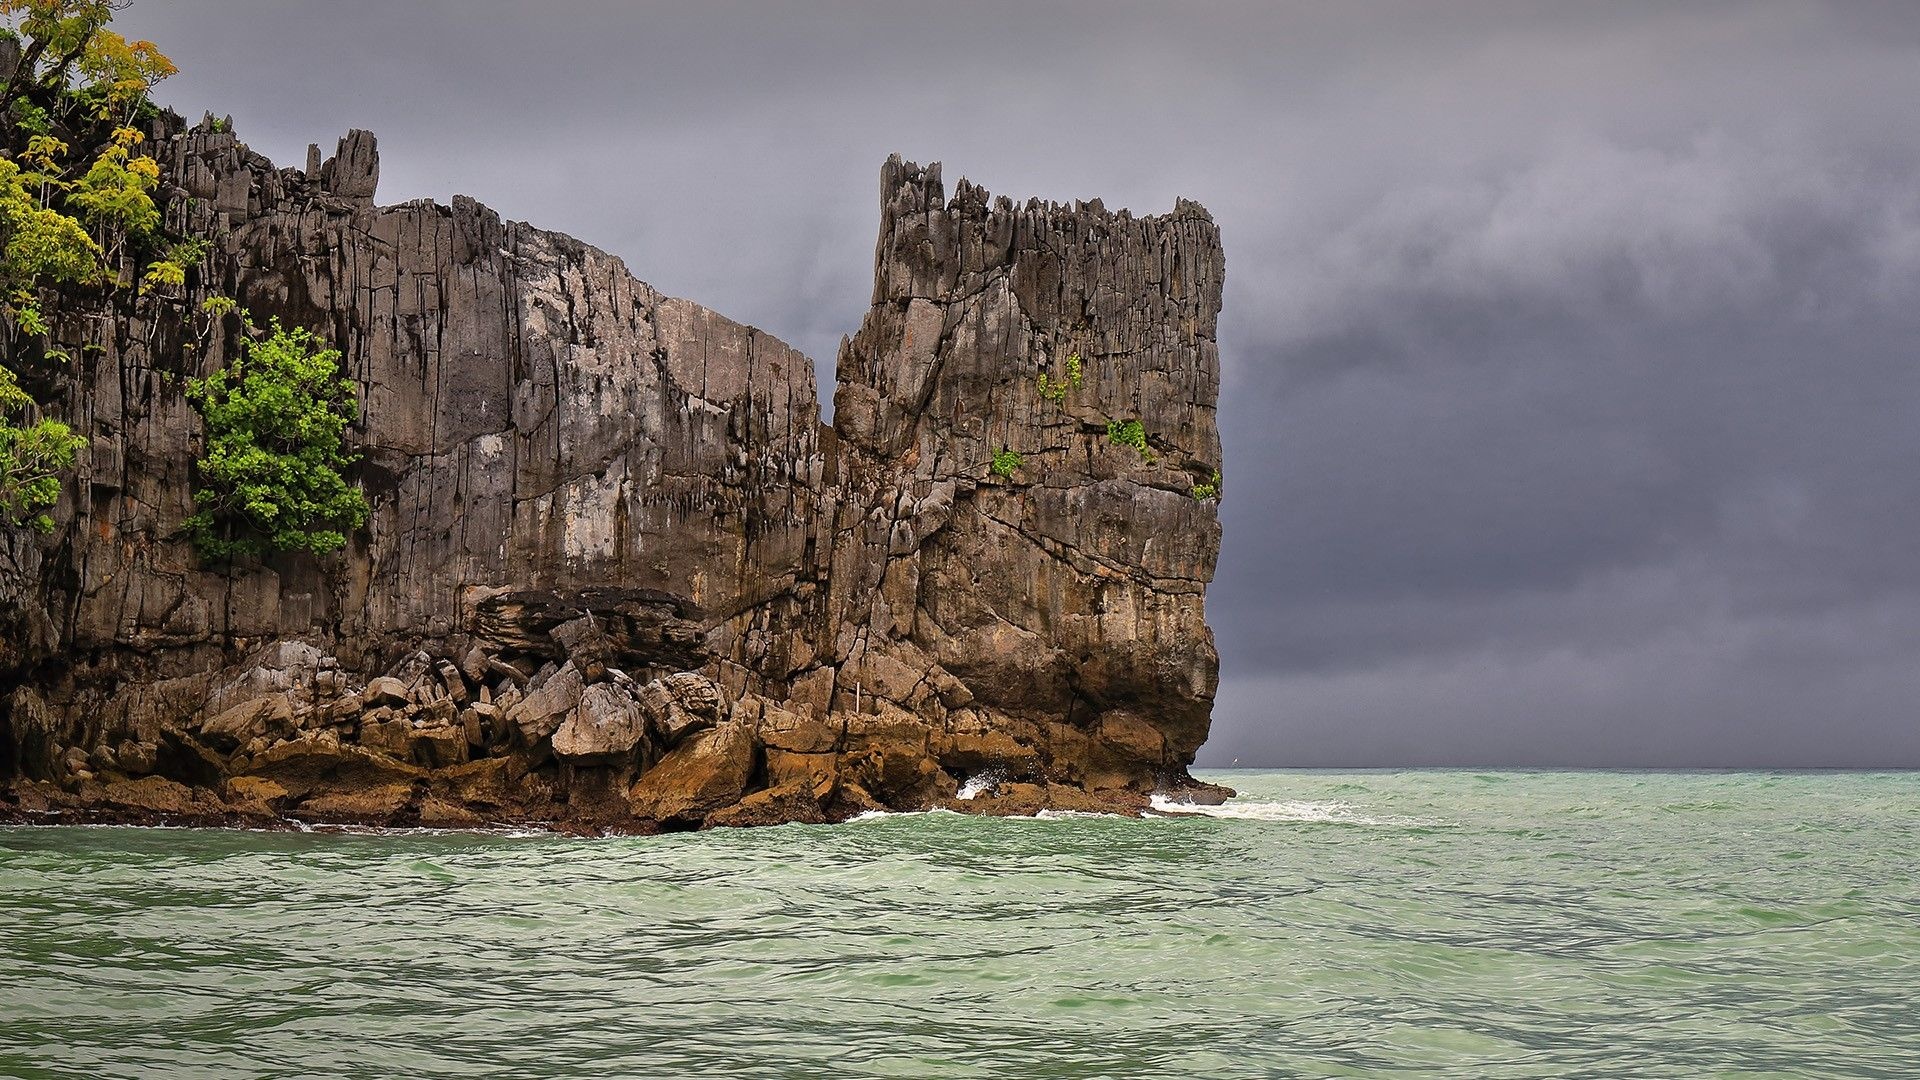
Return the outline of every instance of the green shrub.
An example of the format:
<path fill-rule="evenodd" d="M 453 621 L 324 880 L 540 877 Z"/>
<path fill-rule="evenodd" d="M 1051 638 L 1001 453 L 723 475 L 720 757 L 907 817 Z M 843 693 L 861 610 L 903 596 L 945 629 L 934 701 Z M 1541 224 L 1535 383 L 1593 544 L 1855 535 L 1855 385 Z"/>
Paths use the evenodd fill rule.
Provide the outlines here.
<path fill-rule="evenodd" d="M 1023 464 L 1024 458 L 1019 452 L 1008 449 L 1002 449 L 994 454 L 990 471 L 993 475 L 1010 479 Z"/>
<path fill-rule="evenodd" d="M 1107 435 L 1111 442 L 1135 449 L 1143 461 L 1151 463 L 1158 459 L 1149 445 L 1142 423 L 1135 418 L 1124 421 L 1110 419 L 1107 426 Z"/>
<path fill-rule="evenodd" d="M 230 367 L 189 383 L 187 397 L 205 421 L 207 446 L 197 464 L 203 486 L 193 493 L 199 511 L 186 522 L 197 550 L 206 558 L 220 560 L 292 550 L 325 554 L 345 546 L 344 532 L 364 525 L 369 509 L 363 494 L 347 484 L 342 471 L 358 459 L 345 448 L 345 429 L 358 416 L 353 384 L 339 375 L 339 351 L 326 347 L 305 328 L 286 330 L 275 321 L 265 339 L 244 341 L 241 359 Z"/>
<path fill-rule="evenodd" d="M 1078 387 L 1083 380 L 1082 358 L 1076 353 L 1068 356 L 1064 363 L 1066 375 L 1064 379 L 1058 382 L 1052 382 L 1046 372 L 1039 373 L 1037 377 L 1038 392 L 1044 399 L 1057 403 L 1062 402 L 1070 390 Z"/>
<path fill-rule="evenodd" d="M 24 99 L 15 99 L 10 106 L 15 130 L 31 134 L 49 134 L 52 129 L 51 119 L 45 110 Z"/>
<path fill-rule="evenodd" d="M 12 372 L 0 366 L 0 519 L 10 526 L 29 525 L 41 531 L 50 531 L 55 523 L 43 511 L 57 503 L 62 485 L 60 475 L 72 466 L 85 441 L 60 421 L 42 419 L 22 427 L 15 424 L 12 416 L 32 408 L 32 398 L 20 388 Z"/>
<path fill-rule="evenodd" d="M 187 269 L 202 262 L 211 245 L 204 239 L 187 239 L 170 244 L 161 257 L 148 264 L 139 291 L 146 293 L 157 289 L 169 291 L 185 286 Z M 211 298 L 202 304 L 202 311 L 208 311 L 207 305 L 215 299 L 226 299 L 232 304 L 230 298 Z"/>
<path fill-rule="evenodd" d="M 1191 489 L 1191 495 L 1197 501 L 1217 500 L 1222 479 L 1220 471 L 1216 469 L 1208 482 L 1194 485 Z"/>

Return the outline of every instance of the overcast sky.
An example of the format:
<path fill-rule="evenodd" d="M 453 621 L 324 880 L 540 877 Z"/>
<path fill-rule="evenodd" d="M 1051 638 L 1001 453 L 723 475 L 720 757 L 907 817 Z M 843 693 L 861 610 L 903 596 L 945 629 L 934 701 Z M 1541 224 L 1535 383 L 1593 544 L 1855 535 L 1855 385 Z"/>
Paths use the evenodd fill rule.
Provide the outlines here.
<path fill-rule="evenodd" d="M 1203 764 L 1920 766 L 1920 3 L 1898 0 L 1566 4 L 1493 2 L 1237 3 L 587 2 L 583 0 L 136 0 L 121 29 L 154 40 L 183 70 L 156 95 L 184 113 L 232 114 L 241 138 L 286 165 L 355 126 L 380 135 L 383 202 L 461 194 L 620 254 L 643 280 L 774 332 L 828 367 L 869 303 L 879 164 L 894 151 L 1015 197 L 1091 198 L 1149 213 L 1195 197 L 1220 221 L 1229 260 L 1223 328 L 1226 546 L 1208 608 L 1223 654 L 1223 690 Z"/>

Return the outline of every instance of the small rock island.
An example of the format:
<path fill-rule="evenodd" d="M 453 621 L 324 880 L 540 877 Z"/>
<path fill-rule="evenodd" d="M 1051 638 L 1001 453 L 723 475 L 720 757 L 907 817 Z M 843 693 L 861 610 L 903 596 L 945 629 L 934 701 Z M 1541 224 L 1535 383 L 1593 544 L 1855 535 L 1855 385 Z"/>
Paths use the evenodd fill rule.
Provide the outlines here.
<path fill-rule="evenodd" d="M 1187 774 L 1209 725 L 1218 663 L 1203 604 L 1220 545 L 1217 320 L 1225 265 L 1217 227 L 1197 203 L 1145 218 L 1092 203 L 1018 203 L 894 157 L 884 165 L 872 308 L 839 352 L 832 424 L 822 424 L 812 362 L 774 337 L 636 281 L 621 260 L 566 236 L 507 221 L 471 199 L 376 206 L 376 139 L 351 131 L 330 158 L 278 169 L 211 116 L 193 125 L 164 110 L 144 120 L 143 147 L 160 169 L 153 197 L 171 229 L 206 238 L 179 282 L 105 298 L 76 291 L 46 300 L 47 339 L 68 358 L 39 396 L 86 444 L 41 528 L 0 528 L 0 819 L 268 825 L 285 822 L 464 827 L 504 823 L 629 832 L 844 819 L 869 811 L 940 808 L 1008 815 L 1050 809 L 1140 813 L 1154 792 L 1213 802 L 1228 794 Z M 339 551 L 209 560 L 189 540 L 197 468 L 208 437 L 185 388 L 235 359 L 251 325 L 305 328 L 336 350 L 358 405 L 346 437 L 367 514 Z"/>

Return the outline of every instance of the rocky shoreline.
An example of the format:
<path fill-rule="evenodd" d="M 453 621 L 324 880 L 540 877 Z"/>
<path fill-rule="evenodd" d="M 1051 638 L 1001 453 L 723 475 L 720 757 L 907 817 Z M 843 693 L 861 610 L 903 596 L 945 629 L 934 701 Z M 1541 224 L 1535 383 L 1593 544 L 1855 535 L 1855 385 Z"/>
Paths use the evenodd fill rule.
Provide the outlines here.
<path fill-rule="evenodd" d="M 288 814 L 260 810 L 257 806 L 209 799 L 209 793 L 157 777 L 81 785 L 73 792 L 45 782 L 17 785 L 0 804 L 0 826 L 97 826 L 237 829 L 263 831 L 342 832 L 426 829 L 453 832 L 539 831 L 568 836 L 595 837 L 631 835 L 648 836 L 688 829 L 645 819 L 594 821 L 575 817 L 497 818 L 465 813 L 442 817 L 431 814 L 425 802 L 394 814 L 356 815 L 342 812 L 298 811 Z M 907 811 L 874 808 L 860 811 L 839 803 L 822 807 L 820 813 L 787 813 L 775 805 L 765 814 L 736 814 L 703 822 L 698 829 L 805 824 L 839 824 L 873 813 L 912 813 L 938 810 L 992 817 L 1029 817 L 1058 813 L 1130 817 L 1179 816 L 1178 812 L 1155 809 L 1151 797 L 1130 793 L 1097 797 L 1067 785 L 1009 784 L 988 794 Z M 1232 789 L 1201 783 L 1173 793 L 1180 799 L 1197 806 L 1216 806 L 1233 796 Z"/>
<path fill-rule="evenodd" d="M 1154 791 L 1224 798 L 1186 773 L 1209 723 L 1218 667 L 1203 603 L 1219 547 L 1216 323 L 1224 265 L 1217 228 L 1195 203 L 1144 218 L 1093 203 L 1016 203 L 895 158 L 883 168 L 873 308 L 840 350 L 833 424 L 821 424 L 811 361 L 772 337 L 635 281 L 619 260 L 570 238 L 507 221 L 471 200 L 375 206 L 379 159 L 371 134 L 350 132 L 331 159 L 278 169 L 210 118 L 192 127 L 167 113 L 148 132 L 165 175 L 160 201 L 184 230 L 217 238 L 181 295 L 104 316 L 78 300 L 54 311 L 55 335 L 76 358 L 62 400 L 90 446 L 47 534 L 0 534 L 0 819 L 224 824 L 513 825 L 632 832 L 843 819 L 876 809 L 1030 813 L 1045 809 L 1140 813 Z M 185 542 L 199 425 L 180 388 L 236 355 L 240 321 L 196 342 L 169 312 L 217 294 L 334 342 L 364 406 L 351 435 L 372 516 L 340 555 L 209 566 Z"/>
<path fill-rule="evenodd" d="M 833 714 L 823 721 L 750 695 L 738 698 L 698 672 L 682 671 L 641 685 L 606 663 L 612 644 L 593 627 L 569 622 L 549 635 L 573 650 L 529 673 L 476 647 L 461 665 L 420 652 L 363 687 L 349 686 L 334 659 L 303 643 L 281 643 L 212 697 L 208 710 L 231 701 L 190 731 L 166 730 L 158 742 L 103 743 L 89 753 L 70 747 L 60 754 L 66 782 L 22 780 L 0 794 L 0 822 L 187 825 L 267 828 L 312 825 L 463 828 L 534 827 L 581 833 L 652 833 L 710 827 L 839 822 L 872 811 L 944 809 L 977 814 L 1031 815 L 1044 810 L 1140 815 L 1151 796 L 1124 786 L 1090 787 L 1041 779 L 1015 743 L 995 731 L 950 732 L 932 749 L 924 725 Z M 1199 803 L 1222 802 L 1232 791 L 1186 778 L 1164 794 Z"/>

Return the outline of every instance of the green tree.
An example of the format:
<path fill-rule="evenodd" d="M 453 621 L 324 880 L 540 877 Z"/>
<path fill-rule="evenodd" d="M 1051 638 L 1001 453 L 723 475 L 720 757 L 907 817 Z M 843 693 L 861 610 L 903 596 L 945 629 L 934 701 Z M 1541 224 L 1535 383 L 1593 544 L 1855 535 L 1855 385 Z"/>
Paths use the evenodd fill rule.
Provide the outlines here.
<path fill-rule="evenodd" d="M 17 352 L 23 338 L 44 336 L 46 329 L 38 301 L 39 286 L 92 280 L 99 272 L 99 249 L 78 221 L 45 206 L 37 190 L 44 183 L 40 174 L 24 172 L 13 160 L 0 158 L 0 313 L 11 326 L 6 338 L 10 353 Z M 62 474 L 71 467 L 85 441 L 60 421 L 37 417 L 38 406 L 23 388 L 11 363 L 0 363 L 0 526 L 30 525 L 45 532 L 54 526 L 45 511 L 59 500 Z M 31 166 L 54 153 L 53 146 L 37 141 L 26 156 Z"/>
<path fill-rule="evenodd" d="M 189 383 L 187 397 L 204 418 L 207 446 L 197 464 L 203 486 L 193 493 L 199 510 L 186 522 L 196 547 L 204 557 L 221 560 L 296 549 L 323 555 L 346 545 L 345 532 L 365 524 L 369 508 L 363 495 L 346 482 L 342 471 L 359 459 L 345 447 L 345 431 L 358 415 L 353 383 L 340 375 L 338 351 L 327 347 L 305 328 L 283 329 L 276 320 L 265 339 L 243 341 L 241 358 L 230 367 Z"/>
<path fill-rule="evenodd" d="M 35 190 L 43 182 L 44 174 L 24 172 L 14 161 L 0 157 L 0 310 L 14 325 L 17 335 L 36 337 L 45 333 L 37 292 L 42 286 L 91 282 L 100 277 L 102 252 L 79 220 L 44 206 Z"/>
<path fill-rule="evenodd" d="M 35 129 L 49 122 L 49 113 L 73 122 L 96 121 L 124 124 L 137 117 L 153 85 L 178 71 L 171 61 L 149 41 L 131 41 L 107 27 L 116 11 L 125 6 L 125 0 L 0 0 L 0 15 L 8 19 L 11 34 L 21 43 L 20 61 L 14 74 L 0 89 L 0 115 Z"/>
<path fill-rule="evenodd" d="M 13 422 L 14 415 L 33 411 L 34 403 L 9 370 L 0 366 L 0 516 L 9 525 L 27 524 L 42 531 L 50 531 L 55 523 L 43 511 L 58 502 L 62 474 L 71 467 L 85 440 L 73 434 L 67 424 L 43 418 L 20 427 Z"/>
<path fill-rule="evenodd" d="M 126 0 L 0 0 L 1 30 L 18 47 L 17 67 L 0 88 L 0 273 L 0 525 L 53 528 L 46 510 L 58 501 L 62 474 L 71 467 L 85 441 L 59 420 L 42 417 L 38 405 L 21 385 L 21 374 L 66 355 L 49 337 L 49 318 L 41 306 L 46 291 L 67 286 L 111 286 L 110 264 L 152 248 L 163 219 L 150 194 L 158 187 L 159 167 L 152 157 L 133 152 L 145 136 L 128 124 L 150 107 L 148 91 L 176 69 L 149 41 L 130 41 L 106 27 Z M 176 244 L 146 268 L 147 287 L 174 288 L 185 281 L 181 256 L 204 252 Z"/>
<path fill-rule="evenodd" d="M 66 187 L 66 205 L 91 227 L 107 260 L 116 261 L 125 241 L 147 239 L 159 229 L 162 218 L 150 195 L 158 184 L 159 167 L 151 156 L 132 156 L 132 148 L 145 137 L 133 128 L 115 129 L 108 143 L 83 175 Z"/>

